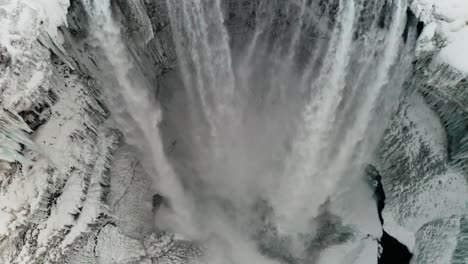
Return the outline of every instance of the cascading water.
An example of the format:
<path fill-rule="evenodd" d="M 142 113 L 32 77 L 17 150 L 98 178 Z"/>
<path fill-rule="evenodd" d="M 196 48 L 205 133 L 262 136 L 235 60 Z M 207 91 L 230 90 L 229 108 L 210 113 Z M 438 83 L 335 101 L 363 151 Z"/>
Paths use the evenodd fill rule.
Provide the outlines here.
<path fill-rule="evenodd" d="M 118 25 L 112 20 L 109 1 L 95 1 L 86 4 L 96 26 L 93 36 L 104 51 L 117 84 L 119 99 L 124 102 L 123 108 L 114 107 L 113 114 L 123 127 L 135 125 L 141 138 L 134 142 L 147 156 L 147 169 L 155 178 L 155 187 L 169 199 L 171 207 L 157 213 L 165 227 L 199 241 L 207 246 L 209 263 L 284 263 L 285 259 L 262 250 L 276 237 L 287 237 L 289 242 L 280 246 L 291 256 L 288 263 L 314 263 L 316 257 L 306 240 L 318 232 L 316 223 L 324 204 L 334 204 L 336 214 L 352 226 L 352 211 L 364 206 L 350 202 L 371 201 L 371 192 L 360 189 L 364 165 L 370 161 L 392 107 L 401 90 L 404 71 L 396 67 L 411 50 L 413 43 L 403 38 L 406 21 L 406 0 L 290 0 L 258 0 L 255 10 L 255 29 L 242 45 L 233 47 L 229 29 L 225 25 L 222 0 L 166 0 L 187 104 L 178 108 L 187 121 L 183 123 L 171 119 L 189 138 L 184 150 L 192 156 L 166 158 L 158 125 L 162 112 L 141 75 L 132 66 L 132 59 L 121 37 Z M 184 171 L 176 169 L 182 164 L 191 168 Z"/>
<path fill-rule="evenodd" d="M 160 107 L 144 81 L 144 77 L 136 71 L 135 66 L 127 48 L 122 39 L 119 26 L 112 18 L 111 5 L 110 0 L 94 1 L 84 0 L 83 4 L 90 16 L 93 27 L 92 36 L 96 42 L 96 46 L 104 51 L 105 57 L 111 65 L 106 67 L 111 75 L 115 78 L 115 83 L 103 83 L 106 89 L 104 93 L 109 98 L 108 103 L 113 114 L 113 118 L 118 122 L 125 135 L 127 140 L 138 146 L 145 158 L 144 163 L 149 175 L 159 175 L 153 178 L 154 186 L 158 186 L 157 191 L 168 197 L 173 205 L 170 217 L 173 224 L 177 222 L 177 228 L 190 235 L 195 231 L 189 230 L 191 210 L 190 201 L 186 198 L 182 187 L 164 153 L 161 138 L 158 127 L 161 117 L 161 111 Z M 134 128 L 138 131 L 130 131 Z"/>

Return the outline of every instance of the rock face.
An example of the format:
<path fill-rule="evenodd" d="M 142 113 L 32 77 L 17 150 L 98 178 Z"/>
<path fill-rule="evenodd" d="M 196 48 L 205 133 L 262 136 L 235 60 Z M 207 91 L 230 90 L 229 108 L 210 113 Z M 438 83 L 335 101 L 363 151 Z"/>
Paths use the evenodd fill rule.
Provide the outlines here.
<path fill-rule="evenodd" d="M 464 198 L 466 194 L 466 182 L 463 172 L 448 165 L 447 146 L 445 131 L 436 114 L 426 104 L 422 96 L 415 94 L 408 98 L 408 103 L 402 104 L 383 141 L 381 156 L 382 164 L 381 169 L 383 180 L 383 184 L 387 198 L 383 214 L 385 230 L 399 239 L 413 250 L 415 243 L 415 235 L 418 230 L 429 221 L 454 215 L 461 217 L 466 211 L 466 202 Z"/>
<path fill-rule="evenodd" d="M 52 54 L 50 50 L 59 51 L 59 42 L 54 47 L 46 47 L 52 42 L 46 42 L 57 38 L 57 26 L 62 20 L 50 15 L 44 16 L 45 9 L 34 9 L 38 6 L 21 1 L 3 1 L 1 6 L 4 29 L 2 39 L 3 66 L 1 74 L 1 97 L 2 107 L 15 115 L 1 113 L 10 117 L 2 119 L 2 123 L 7 121 L 7 129 L 2 131 L 2 152 L 6 149 L 9 153 L 3 153 L 2 158 L 4 164 L 0 172 L 1 222 L 0 243 L 2 263 L 47 263 L 60 262 L 64 255 L 80 245 L 80 241 L 96 231 L 96 227 L 101 225 L 109 213 L 105 202 L 108 185 L 108 167 L 112 152 L 118 141 L 118 133 L 102 124 L 109 116 L 92 81 L 79 74 L 57 56 L 61 53 Z M 5 148 L 3 142 L 9 142 L 10 148 Z M 16 147 L 11 145 L 12 140 L 18 143 Z M 63 6 L 57 2 L 58 8 Z"/>
<path fill-rule="evenodd" d="M 90 37 L 90 22 L 82 1 L 76 0 L 5 0 L 0 2 L 0 100 L 2 108 L 0 115 L 0 263 L 110 263 L 126 264 L 137 263 L 204 263 L 203 247 L 154 228 L 154 213 L 162 202 L 155 202 L 153 197 L 159 197 L 151 187 L 152 181 L 143 168 L 139 154 L 115 127 L 102 95 L 102 65 L 98 64 L 102 54 Z M 468 16 L 456 9 L 463 9 L 463 0 L 414 0 L 409 2 L 411 11 L 424 27 L 420 33 L 411 72 L 404 85 L 405 92 L 381 143 L 375 163 L 381 175 L 386 201 L 382 215 L 386 232 L 407 246 L 414 255 L 410 263 L 462 264 L 467 257 L 468 213 L 468 89 L 466 59 L 454 58 L 453 54 L 468 56 L 460 50 L 466 40 Z M 177 116 L 176 104 L 181 103 L 177 88 L 169 89 L 167 84 L 179 83 L 176 55 L 165 0 L 113 0 L 112 5 L 113 14 L 122 27 L 122 35 L 140 70 L 154 89 L 166 110 L 165 116 Z M 354 237 L 345 230 L 335 232 L 325 250 L 313 258 L 318 263 L 346 263 L 347 254 L 360 250 L 364 252 L 354 263 L 376 263 L 377 259 L 367 258 L 378 250 L 375 237 Z M 225 23 L 232 37 L 231 45 L 240 49 L 255 27 L 255 11 L 261 1 L 238 1 L 224 0 Z M 313 36 L 318 38 L 334 18 L 334 1 L 316 1 L 318 8 L 329 4 L 328 13 L 320 16 Z M 175 145 L 184 143 L 173 138 L 171 128 L 178 126 L 163 123 L 162 129 L 167 141 L 166 151 L 178 155 Z M 262 245 L 262 250 L 286 263 L 301 263 L 297 260 L 270 250 L 281 248 L 283 240 L 277 236 L 274 247 Z M 343 224 L 332 215 L 324 214 L 332 220 L 323 221 L 324 231 Z M 278 24 L 290 22 L 279 16 Z"/>
<path fill-rule="evenodd" d="M 421 22 L 425 24 L 418 41 L 412 76 L 405 83 L 407 90 L 413 93 L 403 101 L 388 130 L 380 148 L 380 159 L 385 191 L 388 198 L 384 212 L 384 230 L 408 246 L 415 253 L 411 263 L 462 263 L 468 251 L 461 249 L 462 243 L 455 241 L 462 241 L 466 234 L 463 220 L 468 213 L 468 197 L 466 157 L 467 114 L 466 101 L 468 99 L 466 81 L 468 74 L 465 67 L 458 62 L 467 54 L 462 53 L 452 54 L 454 48 L 459 42 L 468 40 L 465 35 L 467 17 L 465 1 L 427 1 L 423 0 L 411 2 L 411 9 Z"/>

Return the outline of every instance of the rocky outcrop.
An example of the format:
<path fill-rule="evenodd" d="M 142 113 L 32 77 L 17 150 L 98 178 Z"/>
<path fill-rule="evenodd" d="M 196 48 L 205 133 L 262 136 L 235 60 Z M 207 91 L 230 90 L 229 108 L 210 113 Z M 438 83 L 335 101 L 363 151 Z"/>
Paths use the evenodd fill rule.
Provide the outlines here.
<path fill-rule="evenodd" d="M 95 87 L 95 83 L 77 72 L 63 57 L 58 26 L 65 21 L 67 2 L 50 2 L 4 1 L 0 4 L 2 24 L 2 71 L 0 76 L 2 113 L 2 167 L 0 173 L 0 263 L 61 263 L 64 256 L 81 246 L 81 242 L 106 222 L 109 212 L 106 202 L 106 195 L 109 184 L 108 171 L 111 155 L 119 139 L 118 133 L 104 124 L 108 114 Z"/>
<path fill-rule="evenodd" d="M 174 235 L 159 231 L 154 228 L 153 209 L 153 196 L 151 190 L 151 182 L 138 160 L 134 149 L 124 144 L 115 151 L 110 171 L 110 185 L 106 203 L 113 214 L 102 227 L 88 237 L 84 244 L 85 246 L 76 251 L 67 258 L 67 263 L 73 264 L 90 263 L 112 264 L 119 263 L 199 263 L 203 257 L 201 249 L 188 242 L 178 239 Z"/>
<path fill-rule="evenodd" d="M 410 91 L 418 90 L 423 94 L 426 101 L 441 119 L 447 133 L 449 161 L 456 167 L 468 172 L 466 156 L 467 144 L 466 134 L 467 130 L 468 94 L 468 67 L 466 67 L 467 55 L 452 46 L 461 42 L 468 42 L 468 14 L 465 1 L 455 0 L 445 1 L 423 0 L 413 0 L 411 6 L 412 10 L 425 25 L 418 42 L 417 57 L 414 63 L 414 71 L 407 83 Z"/>
<path fill-rule="evenodd" d="M 412 263 L 426 263 L 421 260 L 426 253 L 418 249 L 428 244 L 437 243 L 445 246 L 437 252 L 445 252 L 445 258 L 450 257 L 457 244 L 449 243 L 445 240 L 456 240 L 457 232 L 453 230 L 461 227 L 448 219 L 458 219 L 458 223 L 466 213 L 466 195 L 468 191 L 465 173 L 460 169 L 450 164 L 447 151 L 447 138 L 445 130 L 438 116 L 427 104 L 419 93 L 414 93 L 401 106 L 385 136 L 380 151 L 380 169 L 382 173 L 382 180 L 387 198 L 383 212 L 384 230 L 406 245 L 415 253 Z M 425 236 L 419 234 L 431 227 L 442 232 L 444 223 L 451 222 L 451 226 L 447 230 L 448 234 L 444 236 Z M 439 223 L 437 228 L 431 226 L 435 222 Z"/>
<path fill-rule="evenodd" d="M 467 124 L 467 91 L 466 80 L 468 73 L 460 62 L 452 57 L 447 57 L 453 43 L 463 38 L 467 16 L 463 12 L 464 1 L 451 1 L 413 0 L 410 5 L 411 9 L 424 26 L 416 47 L 416 58 L 413 64 L 413 71 L 405 84 L 407 92 L 410 96 L 404 100 L 384 138 L 380 151 L 381 168 L 385 192 L 388 198 L 384 212 L 385 230 L 409 247 L 415 253 L 411 263 L 424 263 L 435 261 L 439 263 L 458 263 L 460 257 L 451 257 L 456 251 L 458 256 L 468 254 L 468 252 L 460 253 L 461 242 L 466 235 L 466 231 L 459 223 L 468 213 L 468 186 L 468 172 L 466 164 Z M 463 61 L 464 53 L 458 52 L 456 56 Z"/>
<path fill-rule="evenodd" d="M 33 144 L 21 149 L 20 153 L 24 156 L 25 162 L 14 162 L 7 171 L 3 169 L 1 185 L 3 239 L 1 243 L 3 248 L 2 257 L 5 263 L 27 263 L 36 260 L 44 262 L 57 262 L 68 252 L 77 246 L 77 242 L 94 231 L 96 226 L 101 225 L 109 212 L 105 204 L 107 188 L 109 183 L 108 174 L 109 160 L 118 138 L 114 131 L 102 125 L 107 116 L 106 110 L 96 101 L 98 97 L 86 80 L 72 72 L 64 63 L 55 61 L 51 64 L 52 70 L 49 89 L 53 91 L 55 100 L 46 107 L 38 108 L 41 112 L 36 112 L 32 109 L 21 113 L 26 121 L 31 120 L 38 121 L 33 115 L 42 116 L 44 120 L 35 130 L 30 132 Z"/>

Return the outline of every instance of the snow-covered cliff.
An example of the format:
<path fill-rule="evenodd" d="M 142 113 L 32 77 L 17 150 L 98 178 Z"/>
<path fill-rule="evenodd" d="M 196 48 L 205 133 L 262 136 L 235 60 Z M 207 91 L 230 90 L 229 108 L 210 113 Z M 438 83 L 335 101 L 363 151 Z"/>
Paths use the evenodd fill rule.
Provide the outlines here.
<path fill-rule="evenodd" d="M 108 183 L 108 171 L 112 152 L 116 147 L 119 133 L 103 125 L 108 115 L 92 82 L 79 74 L 69 65 L 57 56 L 61 52 L 51 53 L 61 49 L 59 26 L 66 23 L 66 11 L 68 6 L 67 2 L 3 1 L 1 7 L 3 12 L 2 33 L 3 57 L 10 58 L 3 64 L 1 80 L 3 116 L 15 116 L 4 119 L 2 150 L 5 151 L 4 141 L 17 141 L 17 147 L 8 149 L 10 154 L 1 158 L 6 162 L 1 171 L 1 218 L 1 258 L 3 263 L 45 263 L 62 260 L 63 256 L 79 245 L 79 241 L 92 234 L 110 213 L 105 203 Z"/>
<path fill-rule="evenodd" d="M 412 76 L 407 80 L 405 85 L 409 91 L 415 91 L 402 104 L 384 138 L 380 151 L 380 158 L 384 187 L 388 199 L 383 213 L 385 221 L 384 229 L 407 246 L 415 253 L 411 263 L 462 263 L 467 254 L 466 248 L 466 224 L 465 219 L 468 214 L 468 170 L 466 156 L 468 137 L 467 129 L 468 121 L 468 86 L 466 81 L 468 76 L 468 55 L 463 47 L 468 46 L 468 2 L 453 0 L 447 1 L 425 0 L 413 0 L 410 5 L 410 9 L 418 18 L 422 31 L 418 41 Z M 453 257 L 455 251 L 459 253 Z"/>

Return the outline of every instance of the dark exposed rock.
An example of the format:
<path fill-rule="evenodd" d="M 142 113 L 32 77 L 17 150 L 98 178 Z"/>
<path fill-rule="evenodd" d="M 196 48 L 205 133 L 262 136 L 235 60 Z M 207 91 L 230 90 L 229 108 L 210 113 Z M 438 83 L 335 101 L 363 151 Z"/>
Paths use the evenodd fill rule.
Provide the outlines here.
<path fill-rule="evenodd" d="M 6 48 L 0 45 L 0 70 L 4 71 L 5 69 L 11 65 L 11 57 Z"/>
<path fill-rule="evenodd" d="M 407 247 L 391 236 L 384 230 L 382 237 L 378 240 L 382 250 L 378 260 L 378 264 L 409 264 L 412 256 Z M 385 195 L 381 180 L 382 178 L 381 176 L 375 167 L 371 165 L 367 165 L 366 172 L 369 178 L 369 182 L 374 190 L 374 196 L 376 199 L 377 206 L 380 220 L 383 225 L 384 221 L 382 215 L 382 211 L 385 205 Z"/>
<path fill-rule="evenodd" d="M 163 203 L 164 202 L 164 198 L 160 195 L 159 194 L 155 194 L 154 196 L 153 194 L 152 201 L 153 210 L 154 212 L 158 210 Z"/>
<path fill-rule="evenodd" d="M 382 237 L 379 242 L 382 248 L 382 252 L 378 260 L 378 264 L 409 264 L 412 257 L 412 255 L 409 251 L 407 247 L 402 244 L 397 240 L 384 231 Z"/>
<path fill-rule="evenodd" d="M 382 183 L 382 178 L 381 176 L 375 167 L 371 165 L 367 165 L 369 166 L 366 169 L 366 173 L 368 177 L 368 181 L 371 187 L 374 191 L 374 197 L 376 200 L 379 217 L 381 223 L 383 224 L 382 210 L 384 209 L 385 205 L 385 194 Z"/>

